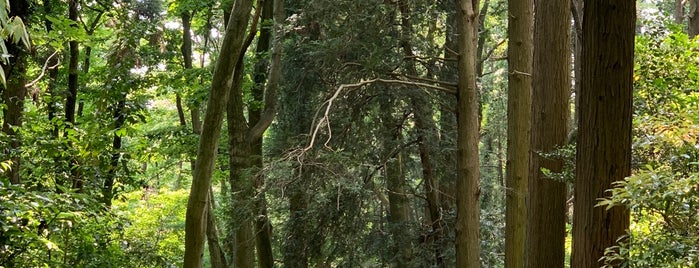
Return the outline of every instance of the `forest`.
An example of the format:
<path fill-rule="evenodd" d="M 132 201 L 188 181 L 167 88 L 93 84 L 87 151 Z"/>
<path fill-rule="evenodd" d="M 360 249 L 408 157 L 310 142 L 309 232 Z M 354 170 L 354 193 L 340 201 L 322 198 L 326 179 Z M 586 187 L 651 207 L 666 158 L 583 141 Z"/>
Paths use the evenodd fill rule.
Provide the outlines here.
<path fill-rule="evenodd" d="M 77 0 L 0 0 L 0 123 L 0 268 L 27 267 L 290 267 L 434 267 L 579 268 L 608 267 L 699 267 L 699 0 Z"/>

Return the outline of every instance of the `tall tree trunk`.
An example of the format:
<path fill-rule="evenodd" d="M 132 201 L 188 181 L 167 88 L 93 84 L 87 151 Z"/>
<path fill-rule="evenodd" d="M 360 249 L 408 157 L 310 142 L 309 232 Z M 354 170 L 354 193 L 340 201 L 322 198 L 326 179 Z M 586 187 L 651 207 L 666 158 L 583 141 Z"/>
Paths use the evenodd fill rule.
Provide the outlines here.
<path fill-rule="evenodd" d="M 254 266 L 254 257 L 255 237 L 253 232 L 252 223 L 253 216 L 252 201 L 254 197 L 252 179 L 252 161 L 251 157 L 252 151 L 251 144 L 246 141 L 247 123 L 244 115 L 242 95 L 243 63 L 243 58 L 240 57 L 233 76 L 233 83 L 227 109 L 227 116 L 229 139 L 228 143 L 230 155 L 229 161 L 230 171 L 229 183 L 231 187 L 231 192 L 232 226 L 234 229 L 234 236 L 235 246 L 234 259 L 235 267 L 245 268 Z"/>
<path fill-rule="evenodd" d="M 434 241 L 438 241 L 441 236 L 441 211 L 439 207 L 439 200 L 438 183 L 434 174 L 433 163 L 432 159 L 433 155 L 433 149 L 436 148 L 436 126 L 433 117 L 433 111 L 430 102 L 420 89 L 415 88 L 410 90 L 410 99 L 412 106 L 419 141 L 418 146 L 419 154 L 422 167 L 422 175 L 424 179 L 424 185 L 427 204 L 428 222 L 432 229 L 430 234 L 425 241 L 435 249 L 435 262 L 442 263 L 441 251 L 439 247 L 434 245 Z M 414 76 L 418 76 L 418 72 L 412 59 L 414 57 L 413 48 L 411 41 L 412 31 L 412 26 L 410 22 L 410 10 L 409 3 L 404 0 L 399 0 L 397 3 L 400 11 L 401 25 L 401 37 L 400 44 L 403 51 L 403 55 L 408 59 L 407 68 L 408 75 Z"/>
<path fill-rule="evenodd" d="M 540 169 L 545 168 L 554 172 L 560 172 L 563 166 L 563 159 L 542 158 L 542 153 L 549 153 L 565 145 L 567 141 L 570 87 L 570 17 L 570 2 L 566 0 L 538 0 L 535 8 L 534 53 L 533 75 L 531 146 L 531 159 L 528 197 L 527 230 L 527 250 L 526 267 L 534 268 L 539 267 L 562 268 L 565 260 L 566 212 L 567 183 L 547 178 Z"/>
<path fill-rule="evenodd" d="M 21 163 L 21 157 L 19 154 L 22 144 L 21 137 L 15 128 L 21 128 L 23 123 L 23 115 L 24 101 L 26 97 L 27 91 L 25 87 L 26 82 L 25 75 L 25 57 L 23 52 L 21 52 L 20 44 L 6 44 L 13 58 L 12 62 L 8 65 L 2 65 L 7 78 L 7 83 L 3 93 L 3 100 L 6 107 L 3 112 L 3 117 L 2 131 L 9 137 L 9 148 L 3 148 L 5 154 L 10 156 L 11 163 L 10 170 L 4 172 L 8 173 L 9 181 L 13 184 L 19 184 L 21 181 L 20 173 Z"/>
<path fill-rule="evenodd" d="M 688 31 L 690 39 L 691 38 L 692 38 L 698 35 L 699 35 L 699 0 L 688 0 L 689 2 L 689 21 L 688 25 L 689 31 Z"/>
<path fill-rule="evenodd" d="M 506 189 L 505 268 L 520 268 L 524 267 L 525 257 L 526 217 L 526 198 L 529 179 L 531 105 L 531 88 L 532 52 L 533 0 L 508 0 L 508 74 L 507 135 Z"/>
<path fill-rule="evenodd" d="M 573 82 L 574 86 L 573 115 L 573 120 L 569 123 L 576 124 L 572 127 L 577 130 L 577 123 L 579 120 L 579 103 L 581 90 L 582 72 L 582 32 L 584 4 L 584 0 L 570 0 L 571 4 L 571 13 L 573 21 L 572 29 L 573 39 L 572 44 L 574 45 L 573 58 L 574 78 Z"/>
<path fill-rule="evenodd" d="M 268 218 L 267 213 L 267 205 L 264 192 L 261 192 L 264 186 L 264 175 L 259 172 L 263 167 L 262 137 L 252 140 L 251 147 L 251 154 L 250 156 L 254 169 L 258 174 L 255 176 L 254 187 L 259 196 L 255 199 L 255 234 L 257 253 L 258 267 L 267 268 L 271 268 L 274 264 L 271 240 L 271 223 Z M 254 85 L 251 91 L 254 101 L 261 104 L 264 100 L 265 83 L 267 79 L 268 55 L 270 48 L 272 29 L 263 23 L 261 26 L 256 49 L 256 63 L 253 72 Z M 248 116 L 250 125 L 255 125 L 260 121 L 262 114 L 262 107 L 258 105 L 248 105 Z M 267 0 L 262 2 L 262 8 L 260 20 L 264 22 L 272 19 L 274 4 L 272 0 Z"/>
<path fill-rule="evenodd" d="M 110 208 L 112 204 L 112 200 L 114 195 L 113 190 L 117 170 L 121 159 L 122 137 L 115 132 L 124 126 L 126 117 L 125 118 L 126 94 L 125 92 L 121 94 L 120 99 L 116 104 L 113 111 L 113 118 L 115 119 L 114 126 L 115 133 L 113 135 L 112 146 L 112 154 L 110 159 L 108 171 L 102 188 L 103 200 L 106 207 Z"/>
<path fill-rule="evenodd" d="M 614 182 L 619 181 L 630 175 L 631 159 L 631 143 L 634 40 L 636 15 L 635 1 L 587 1 L 585 6 L 583 32 L 582 63 L 582 89 L 580 99 L 580 116 L 577 146 L 574 219 L 573 226 L 573 248 L 571 262 L 571 267 L 576 268 L 601 266 L 598 261 L 604 254 L 606 248 L 617 245 L 617 239 L 626 234 L 629 224 L 629 211 L 626 207 L 618 206 L 610 208 L 596 206 L 599 199 L 607 197 Z"/>
<path fill-rule="evenodd" d="M 20 175 L 21 169 L 21 158 L 19 154 L 22 144 L 21 137 L 15 130 L 15 128 L 21 128 L 23 123 L 22 119 L 23 115 L 24 102 L 27 92 L 26 85 L 26 58 L 24 49 L 22 43 L 15 43 L 4 41 L 8 52 L 12 56 L 8 60 L 8 64 L 1 64 L 7 80 L 5 88 L 2 92 L 2 99 L 6 107 L 2 112 L 3 116 L 2 131 L 9 137 L 9 148 L 3 148 L 5 154 L 10 156 L 11 164 L 10 170 L 6 171 L 10 182 L 14 184 L 18 184 L 22 181 Z M 25 22 L 29 22 L 28 17 L 31 11 L 29 2 L 25 0 L 10 0 L 8 5 L 12 7 L 8 15 L 11 17 L 16 16 L 20 18 Z"/>
<path fill-rule="evenodd" d="M 69 58 L 68 89 L 65 108 L 65 121 L 71 125 L 75 125 L 75 117 L 78 83 L 78 73 L 79 51 L 79 45 L 77 40 L 71 40 L 69 43 L 69 48 L 70 54 Z M 69 0 L 69 18 L 75 25 L 77 27 L 79 11 L 78 10 L 78 0 Z"/>
<path fill-rule="evenodd" d="M 70 56 L 69 60 L 68 89 L 68 93 L 66 98 L 65 113 L 65 118 L 68 127 L 72 128 L 76 123 L 75 118 L 78 88 L 78 74 L 79 52 L 79 44 L 77 40 L 71 40 L 69 43 L 69 48 Z M 83 181 L 79 167 L 78 160 L 75 156 L 71 156 L 69 161 L 69 167 L 71 175 L 73 189 L 82 190 L 83 186 Z M 77 0 L 69 0 L 69 19 L 74 23 L 74 27 L 78 27 L 78 19 L 79 13 L 78 6 L 79 4 Z M 72 143 L 67 144 L 72 147 Z"/>
<path fill-rule="evenodd" d="M 458 82 L 457 103 L 457 198 L 456 203 L 457 209 L 456 236 L 455 240 L 456 254 L 456 266 L 473 268 L 480 267 L 479 223 L 479 196 L 480 192 L 479 155 L 478 147 L 479 139 L 478 92 L 476 81 L 476 65 L 475 58 L 477 40 L 478 18 L 478 0 L 459 0 L 457 8 L 458 38 L 459 49 L 458 70 L 459 78 Z"/>
<path fill-rule="evenodd" d="M 396 122 L 398 121 L 393 114 L 395 103 L 389 95 L 384 93 L 381 97 L 380 104 L 382 112 L 381 119 L 383 126 L 383 155 L 382 159 L 386 159 L 384 171 L 389 202 L 388 219 L 389 224 L 388 229 L 392 237 L 393 242 L 390 249 L 393 254 L 392 262 L 395 267 L 407 267 L 409 259 L 412 257 L 410 243 L 411 239 L 406 229 L 408 221 L 409 209 L 409 205 L 405 190 L 405 175 L 403 171 L 401 153 L 394 151 L 400 146 L 402 139 L 402 122 Z"/>
<path fill-rule="evenodd" d="M 205 240 L 207 203 L 208 199 L 208 192 L 214 167 L 222 121 L 226 110 L 226 105 L 230 91 L 230 80 L 236 65 L 236 61 L 242 52 L 243 41 L 252 5 L 252 0 L 236 0 L 233 6 L 221 49 L 220 56 L 217 61 L 212 80 L 211 90 L 196 159 L 192 184 L 187 206 L 185 229 L 185 246 L 184 267 L 201 267 Z"/>

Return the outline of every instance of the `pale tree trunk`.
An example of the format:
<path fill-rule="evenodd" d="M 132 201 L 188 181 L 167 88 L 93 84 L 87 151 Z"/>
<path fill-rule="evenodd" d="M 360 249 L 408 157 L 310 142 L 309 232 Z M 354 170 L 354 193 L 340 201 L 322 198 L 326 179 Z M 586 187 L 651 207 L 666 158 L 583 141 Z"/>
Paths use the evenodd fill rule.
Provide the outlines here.
<path fill-rule="evenodd" d="M 566 216 L 566 207 L 567 187 L 566 183 L 548 178 L 542 173 L 541 168 L 545 168 L 553 172 L 561 172 L 563 165 L 563 159 L 542 158 L 541 153 L 550 153 L 566 144 L 567 140 L 570 88 L 570 18 L 570 2 L 566 0 L 537 0 L 536 11 L 534 38 L 533 92 L 532 97 L 531 159 L 528 197 L 527 230 L 527 250 L 526 267 L 535 268 L 539 267 L 556 268 L 563 268 L 565 256 Z"/>
<path fill-rule="evenodd" d="M 533 0 L 508 0 L 508 34 L 509 38 L 508 47 L 508 74 L 507 137 L 506 189 L 505 268 L 524 268 L 526 225 L 526 197 L 528 185 L 530 150 L 531 92 L 532 48 Z"/>
<path fill-rule="evenodd" d="M 230 89 L 229 82 L 235 68 L 236 61 L 241 53 L 241 49 L 252 5 L 252 0 L 235 0 L 222 45 L 219 59 L 217 60 L 212 81 L 211 90 L 203 125 L 202 134 L 200 139 L 187 208 L 185 230 L 185 246 L 184 267 L 201 267 L 206 233 L 206 217 L 208 194 L 215 162 L 222 122 Z"/>
<path fill-rule="evenodd" d="M 689 28 L 689 35 L 691 39 L 699 34 L 699 0 L 688 0 L 689 2 L 689 24 L 688 22 Z"/>
<path fill-rule="evenodd" d="M 475 59 L 477 39 L 478 20 L 478 0 L 459 0 L 457 8 L 458 40 L 459 48 L 458 71 L 459 77 L 457 95 L 457 196 L 456 200 L 457 214 L 455 246 L 456 250 L 456 266 L 473 268 L 480 267 L 479 257 L 480 253 L 479 236 L 479 195 L 480 191 L 479 158 L 478 144 L 479 140 L 478 93 L 476 82 L 476 64 Z"/>
<path fill-rule="evenodd" d="M 582 63 L 582 89 L 580 99 L 580 118 L 579 122 L 576 165 L 574 221 L 573 222 L 573 248 L 570 266 L 574 268 L 600 267 L 599 259 L 603 256 L 606 248 L 618 245 L 617 240 L 626 234 L 629 224 L 629 209 L 620 205 L 609 209 L 604 206 L 596 206 L 600 198 L 608 197 L 610 188 L 617 182 L 630 175 L 631 167 L 631 142 L 632 112 L 635 20 L 635 1 L 587 1 L 585 6 L 583 32 Z"/>

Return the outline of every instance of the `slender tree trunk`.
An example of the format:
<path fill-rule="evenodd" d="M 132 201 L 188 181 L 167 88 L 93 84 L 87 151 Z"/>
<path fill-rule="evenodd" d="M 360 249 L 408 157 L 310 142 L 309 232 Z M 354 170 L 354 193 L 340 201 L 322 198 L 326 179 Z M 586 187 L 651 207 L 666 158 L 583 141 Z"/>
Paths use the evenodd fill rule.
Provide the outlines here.
<path fill-rule="evenodd" d="M 430 102 L 420 89 L 410 89 L 410 97 L 419 141 L 418 146 L 419 154 L 422 167 L 422 175 L 424 179 L 424 185 L 427 204 L 428 223 L 432 229 L 430 234 L 426 240 L 430 247 L 435 248 L 435 262 L 439 263 L 443 266 L 440 247 L 434 245 L 434 241 L 438 241 L 441 236 L 441 211 L 439 207 L 439 200 L 438 183 L 434 174 L 432 159 L 433 155 L 433 149 L 436 148 L 436 126 L 433 117 L 433 111 Z M 400 12 L 402 37 L 400 45 L 406 58 L 411 58 L 414 56 L 413 49 L 411 42 L 412 31 L 412 26 L 410 22 L 410 10 L 409 3 L 404 0 L 400 0 L 397 2 Z M 407 71 L 409 75 L 418 76 L 417 70 L 413 62 L 411 61 L 407 63 Z"/>
<path fill-rule="evenodd" d="M 79 51 L 79 45 L 77 40 L 71 40 L 69 43 L 69 52 L 70 50 L 68 77 L 68 93 L 66 98 L 65 113 L 65 120 L 73 126 L 75 123 L 75 116 L 78 85 L 78 73 Z M 76 24 L 75 27 L 77 27 L 78 11 L 78 0 L 69 0 L 69 19 Z"/>
<path fill-rule="evenodd" d="M 109 164 L 109 168 L 104 182 L 102 191 L 103 195 L 103 201 L 106 207 L 110 208 L 112 204 L 112 200 L 114 195 L 113 190 L 116 174 L 121 157 L 122 137 L 116 134 L 113 135 L 112 148 L 112 153 Z M 122 93 L 122 95 L 114 108 L 113 114 L 113 118 L 115 118 L 114 127 L 115 132 L 123 127 L 125 123 L 125 117 L 126 93 Z"/>
<path fill-rule="evenodd" d="M 689 2 L 689 21 L 688 26 L 689 24 L 689 29 L 688 34 L 689 32 L 689 37 L 692 38 L 698 35 L 699 35 L 699 0 L 688 0 Z"/>
<path fill-rule="evenodd" d="M 412 256 L 410 238 L 407 228 L 409 209 L 409 204 L 405 192 L 405 175 L 403 171 L 401 154 L 394 151 L 400 146 L 402 139 L 402 123 L 397 120 L 393 115 L 394 107 L 395 103 L 388 94 L 383 94 L 380 101 L 381 109 L 381 119 L 383 126 L 383 155 L 382 159 L 386 159 L 384 172 L 386 181 L 387 193 L 389 202 L 388 219 L 389 224 L 388 229 L 391 234 L 393 243 L 390 250 L 393 254 L 392 262 L 394 267 L 406 267 L 409 260 Z"/>
<path fill-rule="evenodd" d="M 480 223 L 479 198 L 480 190 L 479 159 L 478 145 L 479 141 L 478 94 L 476 83 L 476 65 L 475 58 L 477 40 L 478 18 L 478 0 L 458 0 L 457 13 L 459 53 L 458 67 L 457 120 L 457 199 L 456 203 L 457 209 L 456 236 L 455 240 L 456 254 L 456 266 L 473 268 L 480 267 L 479 257 L 480 253 L 479 231 Z"/>
<path fill-rule="evenodd" d="M 571 13 L 573 21 L 572 29 L 573 39 L 572 44 L 574 45 L 573 58 L 574 78 L 573 82 L 574 86 L 573 115 L 573 120 L 571 120 L 572 128 L 577 130 L 577 123 L 579 120 L 579 103 L 581 90 L 582 70 L 582 32 L 584 4 L 584 0 L 570 0 L 571 4 Z"/>
<path fill-rule="evenodd" d="M 220 246 L 217 227 L 216 222 L 216 218 L 214 212 L 215 209 L 213 191 L 210 186 L 209 193 L 209 205 L 208 205 L 206 218 L 207 222 L 207 228 L 206 232 L 209 249 L 211 268 L 224 268 L 228 267 L 223 250 Z"/>
<path fill-rule="evenodd" d="M 582 89 L 580 99 L 580 116 L 577 146 L 574 219 L 573 226 L 573 248 L 570 266 L 574 268 L 600 267 L 599 259 L 604 255 L 605 248 L 617 245 L 617 240 L 625 234 L 629 226 L 629 209 L 620 205 L 609 209 L 603 206 L 596 206 L 600 198 L 607 198 L 614 182 L 619 181 L 630 175 L 631 159 L 632 95 L 633 88 L 634 41 L 636 14 L 635 1 L 587 1 L 585 6 L 583 32 L 582 63 Z"/>
<path fill-rule="evenodd" d="M 254 187 L 259 195 L 255 201 L 255 232 L 258 266 L 264 268 L 271 268 L 274 264 L 271 240 L 271 223 L 267 216 L 267 204 L 263 190 L 264 184 L 264 175 L 259 173 L 263 166 L 262 136 L 252 141 L 251 146 L 251 154 L 250 156 L 255 172 L 259 172 L 255 177 Z M 257 62 L 254 67 L 253 74 L 254 85 L 252 89 L 252 94 L 254 101 L 261 104 L 264 100 L 265 83 L 267 79 L 267 69 L 269 65 L 268 54 L 270 50 L 272 31 L 271 27 L 267 26 L 263 23 L 260 29 L 256 51 L 256 56 Z M 263 108 L 258 105 L 248 105 L 248 116 L 250 125 L 255 125 L 260 121 Z M 270 0 L 262 2 L 262 8 L 260 20 L 263 22 L 273 19 L 274 2 Z"/>
<path fill-rule="evenodd" d="M 69 43 L 70 59 L 69 57 L 68 91 L 65 108 L 65 119 L 69 128 L 72 128 L 76 123 L 75 118 L 78 88 L 78 74 L 79 52 L 79 43 L 75 40 L 71 40 Z M 69 167 L 72 179 L 72 188 L 80 191 L 83 187 L 83 181 L 79 167 L 78 160 L 73 156 L 71 156 L 69 161 Z M 75 25 L 72 27 L 78 27 L 78 19 L 79 13 L 78 6 L 79 4 L 77 0 L 69 0 L 69 18 Z M 67 144 L 72 147 L 72 143 Z"/>
<path fill-rule="evenodd" d="M 185 245 L 184 268 L 197 268 L 202 266 L 202 261 L 206 227 L 206 217 L 208 192 L 214 167 L 222 121 L 226 110 L 226 105 L 230 91 L 230 80 L 236 65 L 236 61 L 241 53 L 246 28 L 252 6 L 252 0 L 236 0 L 233 7 L 220 52 L 221 57 L 217 60 L 212 81 L 211 91 L 203 126 L 202 133 L 199 143 L 194 171 L 194 175 L 187 207 L 185 230 Z"/>
<path fill-rule="evenodd" d="M 534 51 L 532 108 L 531 157 L 527 221 L 527 258 L 526 267 L 535 268 L 540 267 L 563 268 L 565 259 L 566 207 L 567 187 L 566 183 L 547 178 L 540 169 L 545 168 L 554 172 L 561 172 L 563 165 L 563 159 L 550 159 L 542 157 L 541 153 L 549 153 L 565 145 L 567 141 L 570 87 L 570 15 L 570 2 L 566 0 L 538 0 L 535 9 L 536 18 L 534 36 Z"/>
<path fill-rule="evenodd" d="M 525 257 L 526 217 L 526 198 L 529 179 L 531 100 L 532 41 L 533 9 L 533 0 L 508 0 L 508 7 L 509 12 L 508 19 L 508 96 L 507 119 L 507 138 L 506 190 L 505 268 L 524 268 Z"/>

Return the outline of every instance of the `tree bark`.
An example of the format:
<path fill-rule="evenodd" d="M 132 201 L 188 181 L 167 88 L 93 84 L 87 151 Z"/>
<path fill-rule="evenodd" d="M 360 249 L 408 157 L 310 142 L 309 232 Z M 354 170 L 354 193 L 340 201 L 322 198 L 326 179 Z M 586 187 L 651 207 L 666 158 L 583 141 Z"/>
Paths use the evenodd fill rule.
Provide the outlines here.
<path fill-rule="evenodd" d="M 567 187 L 566 183 L 547 178 L 540 169 L 545 168 L 553 172 L 561 172 L 563 165 L 563 159 L 542 158 L 542 153 L 549 153 L 567 144 L 570 85 L 570 14 L 570 2 L 566 0 L 538 0 L 535 9 L 534 51 L 532 107 L 531 148 L 531 161 L 529 173 L 526 256 L 526 267 L 535 268 L 539 267 L 562 268 L 565 262 L 566 208 Z"/>
<path fill-rule="evenodd" d="M 685 0 L 675 0 L 674 5 L 674 10 L 673 15 L 675 24 L 682 24 L 684 20 L 684 8 Z"/>
<path fill-rule="evenodd" d="M 265 82 L 267 81 L 268 55 L 270 47 L 272 32 L 269 26 L 265 26 L 263 23 L 260 29 L 256 51 L 256 63 L 253 72 L 253 77 L 254 85 L 252 89 L 252 95 L 255 102 L 253 105 L 248 105 L 248 116 L 250 125 L 255 125 L 260 121 L 263 109 L 258 104 L 264 101 Z M 264 186 L 264 175 L 259 173 L 255 177 L 254 187 L 258 193 L 259 197 L 255 201 L 255 234 L 258 264 L 259 267 L 267 268 L 271 268 L 274 264 L 271 240 L 271 223 L 268 218 L 267 213 L 267 205 L 264 192 L 261 192 Z M 260 171 L 263 167 L 262 137 L 254 139 L 251 143 L 251 153 L 250 157 L 255 171 Z M 263 22 L 273 19 L 274 2 L 270 0 L 263 1 L 260 20 Z"/>
<path fill-rule="evenodd" d="M 209 188 L 214 167 L 222 121 L 230 91 L 232 75 L 238 58 L 241 53 L 244 36 L 252 5 L 252 0 L 235 0 L 222 45 L 219 59 L 217 60 L 212 81 L 211 91 L 198 148 L 196 162 L 193 174 L 193 180 L 187 207 L 185 230 L 185 246 L 184 267 L 202 267 L 202 261 L 206 227 L 206 212 Z"/>
<path fill-rule="evenodd" d="M 507 136 L 506 188 L 505 264 L 506 268 L 524 268 L 525 257 L 526 217 L 526 198 L 529 179 L 531 105 L 531 80 L 532 60 L 533 0 L 508 0 L 508 14 L 508 74 Z"/>
<path fill-rule="evenodd" d="M 699 35 L 699 0 L 688 0 L 689 2 L 689 21 L 688 25 L 689 31 L 688 30 L 689 36 L 690 38 L 694 38 L 695 36 Z"/>
<path fill-rule="evenodd" d="M 393 115 L 394 105 L 395 104 L 392 97 L 385 93 L 381 97 L 380 104 L 382 112 L 381 119 L 383 126 L 383 155 L 382 159 L 386 159 L 384 172 L 386 181 L 386 188 L 389 202 L 388 215 L 388 220 L 389 224 L 388 229 L 392 237 L 392 244 L 390 249 L 393 254 L 392 262 L 394 267 L 407 267 L 409 259 L 412 257 L 411 251 L 410 238 L 406 228 L 409 218 L 409 204 L 405 192 L 405 176 L 402 165 L 401 154 L 394 151 L 400 146 L 402 138 L 401 130 L 403 126 Z"/>
<path fill-rule="evenodd" d="M 438 183 L 434 174 L 433 163 L 433 149 L 436 148 L 436 126 L 433 117 L 433 111 L 430 102 L 421 90 L 417 88 L 413 88 L 409 92 L 419 141 L 418 148 L 424 181 L 424 188 L 427 202 L 428 222 L 432 229 L 426 240 L 428 247 L 433 247 L 435 250 L 435 262 L 439 265 L 443 265 L 441 250 L 438 246 L 434 245 L 434 241 L 438 241 L 441 236 L 441 211 L 439 207 L 439 200 Z M 400 12 L 402 37 L 400 43 L 403 53 L 406 58 L 410 58 L 414 57 L 413 48 L 411 42 L 412 33 L 413 29 L 410 23 L 410 10 L 409 3 L 404 0 L 400 0 L 397 2 Z M 407 63 L 407 71 L 410 76 L 419 76 L 413 60 Z M 410 246 L 405 244 L 403 247 Z"/>
<path fill-rule="evenodd" d="M 209 204 L 207 208 L 207 213 L 206 217 L 207 223 L 207 228 L 206 232 L 209 249 L 211 268 L 224 268 L 228 267 L 224 252 L 220 246 L 217 227 L 216 222 L 214 211 L 215 208 L 214 203 L 214 198 L 212 189 L 210 186 L 209 193 Z"/>
<path fill-rule="evenodd" d="M 456 203 L 457 209 L 456 236 L 455 240 L 456 254 L 456 266 L 473 268 L 480 267 L 479 223 L 479 196 L 480 192 L 479 157 L 478 147 L 479 139 L 478 92 L 476 81 L 476 65 L 475 58 L 477 40 L 478 18 L 478 0 L 459 0 L 457 8 L 458 38 L 459 49 L 458 70 L 459 78 L 458 82 L 457 105 L 457 198 Z"/>
<path fill-rule="evenodd" d="M 599 199 L 607 197 L 614 182 L 619 181 L 630 175 L 631 159 L 631 143 L 634 40 L 636 15 L 635 1 L 587 1 L 585 6 L 583 32 L 582 63 L 582 84 L 576 165 L 575 200 L 573 230 L 573 248 L 571 260 L 571 268 L 600 267 L 599 259 L 603 256 L 606 248 L 617 245 L 617 240 L 625 234 L 629 226 L 629 211 L 626 207 L 618 206 L 610 208 L 596 206 Z"/>

